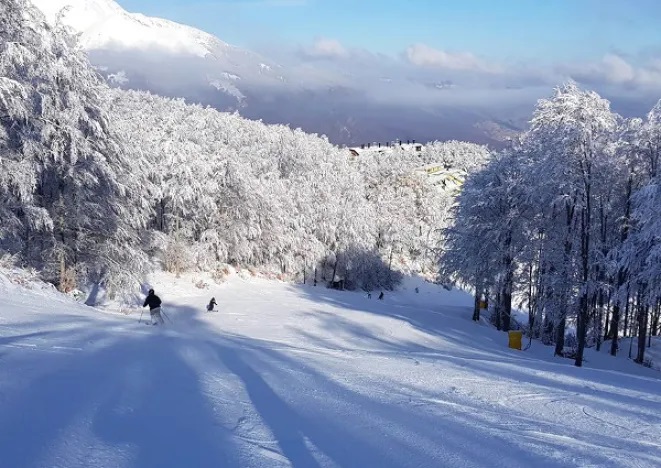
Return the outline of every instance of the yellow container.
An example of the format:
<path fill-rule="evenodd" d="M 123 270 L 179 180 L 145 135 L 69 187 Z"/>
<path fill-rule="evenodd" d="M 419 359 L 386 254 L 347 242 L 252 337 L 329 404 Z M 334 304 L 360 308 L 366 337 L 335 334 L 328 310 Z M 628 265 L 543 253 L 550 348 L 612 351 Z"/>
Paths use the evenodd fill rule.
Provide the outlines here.
<path fill-rule="evenodd" d="M 509 331 L 509 348 L 520 350 L 522 349 L 522 342 L 523 332 L 521 331 Z"/>

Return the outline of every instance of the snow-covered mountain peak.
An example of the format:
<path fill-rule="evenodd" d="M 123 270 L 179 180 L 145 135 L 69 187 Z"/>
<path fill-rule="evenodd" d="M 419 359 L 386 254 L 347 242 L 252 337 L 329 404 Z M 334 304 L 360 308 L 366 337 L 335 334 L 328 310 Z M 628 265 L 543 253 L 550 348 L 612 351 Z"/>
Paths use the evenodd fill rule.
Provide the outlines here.
<path fill-rule="evenodd" d="M 120 14 L 124 11 L 117 3 L 112 0 L 32 0 L 33 4 L 39 8 L 46 16 L 49 21 L 54 21 L 59 14 L 63 14 L 65 18 L 66 24 L 79 31 L 84 31 L 89 29 L 95 25 L 101 23 L 110 17 L 115 15 Z"/>
<path fill-rule="evenodd" d="M 211 35 L 197 29 L 167 20 L 128 12 L 112 0 L 32 0 L 33 4 L 43 11 L 48 21 L 54 23 L 60 21 L 80 34 L 81 45 L 87 50 L 112 49 L 137 49 L 141 50 L 154 49 L 166 52 L 204 57 L 208 55 L 217 55 L 230 46 Z"/>

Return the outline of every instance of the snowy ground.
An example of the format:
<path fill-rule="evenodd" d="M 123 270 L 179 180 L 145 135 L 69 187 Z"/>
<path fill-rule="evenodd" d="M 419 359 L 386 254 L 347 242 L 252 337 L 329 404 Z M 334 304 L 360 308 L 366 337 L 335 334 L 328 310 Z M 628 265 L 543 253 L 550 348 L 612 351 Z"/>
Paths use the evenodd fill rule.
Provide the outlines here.
<path fill-rule="evenodd" d="M 535 344 L 526 352 L 508 350 L 506 335 L 470 320 L 470 297 L 424 284 L 416 295 L 413 285 L 380 301 L 357 294 L 235 277 L 223 285 L 199 290 L 189 276 L 178 280 L 161 275 L 152 282 L 174 324 L 162 329 L 138 324 L 137 313 L 127 316 L 78 305 L 47 289 L 17 287 L 0 273 L 0 466 L 5 467 L 443 467 L 593 466 L 606 467 L 661 466 L 661 372 L 633 365 L 626 358 L 588 352 L 585 368 L 575 368 L 570 360 L 551 357 L 551 350 Z M 215 295 L 221 311 L 206 314 L 203 307 Z"/>

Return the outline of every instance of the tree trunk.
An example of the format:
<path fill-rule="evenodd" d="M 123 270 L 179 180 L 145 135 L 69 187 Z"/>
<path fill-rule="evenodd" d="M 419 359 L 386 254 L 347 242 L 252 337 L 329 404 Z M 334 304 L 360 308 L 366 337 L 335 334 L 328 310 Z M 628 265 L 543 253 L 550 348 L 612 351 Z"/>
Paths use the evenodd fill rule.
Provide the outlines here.
<path fill-rule="evenodd" d="M 509 331 L 511 327 L 511 311 L 513 283 L 513 278 L 514 274 L 513 269 L 513 260 L 511 252 L 512 235 L 510 230 L 508 232 L 504 244 L 505 255 L 503 259 L 503 267 L 505 275 L 502 287 L 501 299 L 502 301 L 501 307 L 502 319 L 502 329 L 505 331 Z"/>
<path fill-rule="evenodd" d="M 339 253 L 336 252 L 335 255 L 335 260 L 331 282 L 335 282 L 336 275 L 339 262 Z"/>
<path fill-rule="evenodd" d="M 646 344 L 646 338 L 648 322 L 649 313 L 648 312 L 648 307 L 641 301 L 638 305 L 638 343 L 637 356 L 635 360 L 636 363 L 643 364 L 644 360 Z"/>
<path fill-rule="evenodd" d="M 657 301 L 655 311 L 652 319 L 650 335 L 652 337 L 656 337 L 659 333 L 659 324 L 661 320 L 661 301 Z"/>
<path fill-rule="evenodd" d="M 556 343 L 555 348 L 554 355 L 558 355 L 562 356 L 564 347 L 565 336 L 566 320 L 566 312 L 561 312 L 561 317 L 556 327 L 556 337 L 555 339 Z"/>
<path fill-rule="evenodd" d="M 59 270 L 60 268 L 59 277 L 60 275 L 59 282 L 59 288 L 58 288 L 60 292 L 64 293 L 69 292 L 65 289 L 67 288 L 66 283 L 66 267 L 63 250 L 61 251 L 59 257 Z"/>
<path fill-rule="evenodd" d="M 501 320 L 501 295 L 500 291 L 496 293 L 496 295 L 494 305 L 494 311 L 497 331 L 502 329 Z"/>
<path fill-rule="evenodd" d="M 601 289 L 597 294 L 595 320 L 595 330 L 596 350 L 599 351 L 601 350 L 602 340 L 602 328 L 604 321 L 604 295 Z"/>
<path fill-rule="evenodd" d="M 476 287 L 476 289 L 474 299 L 474 307 L 472 319 L 474 321 L 479 321 L 480 319 L 480 311 L 481 299 L 481 295 L 479 287 Z"/>
<path fill-rule="evenodd" d="M 575 361 L 575 366 L 581 367 L 583 362 L 583 355 L 586 341 L 587 329 L 589 318 L 589 310 L 587 296 L 583 294 L 579 303 L 579 311 L 577 319 L 577 349 Z"/>
<path fill-rule="evenodd" d="M 589 278 L 589 257 L 591 241 L 591 170 L 590 162 L 586 161 L 584 169 L 585 179 L 585 205 L 581 213 L 581 272 L 582 288 L 577 324 L 577 337 L 578 343 L 575 364 L 578 368 L 582 366 L 583 356 L 586 340 L 589 317 L 589 297 L 590 291 L 588 290 Z"/>
<path fill-rule="evenodd" d="M 569 283 L 561 285 L 562 291 L 560 299 L 560 305 L 561 309 L 559 315 L 556 319 L 557 323 L 556 328 L 556 340 L 555 355 L 563 355 L 563 351 L 565 339 L 565 331 L 568 305 Z M 566 236 L 564 245 L 563 268 L 565 275 L 565 281 L 569 281 L 570 273 L 570 265 L 571 253 L 573 248 L 572 241 L 572 224 L 574 219 L 575 207 L 575 199 L 572 204 L 566 206 L 565 210 Z"/>
<path fill-rule="evenodd" d="M 602 341 L 608 340 L 610 335 L 610 323 L 611 317 L 610 296 L 608 300 L 607 300 L 605 305 L 606 309 L 606 314 L 604 320 L 604 331 L 602 337 Z"/>
<path fill-rule="evenodd" d="M 613 309 L 611 324 L 611 331 L 612 339 L 610 353 L 613 357 L 617 355 L 619 332 L 621 301 L 619 298 L 620 291 L 625 282 L 625 275 L 623 269 L 619 268 L 617 276 L 617 280 L 615 293 L 616 295 L 616 300 Z M 625 242 L 628 236 L 628 230 L 631 207 L 631 196 L 633 184 L 633 180 L 631 175 L 628 180 L 627 189 L 627 200 L 621 238 L 621 245 Z"/>
<path fill-rule="evenodd" d="M 501 307 L 502 319 L 502 331 L 509 331 L 511 327 L 511 309 L 512 303 L 511 282 L 506 282 L 503 289 L 501 296 L 502 303 Z"/>
<path fill-rule="evenodd" d="M 627 301 L 625 307 L 624 327 L 623 332 L 623 337 L 624 335 L 626 337 L 632 335 L 628 332 L 630 332 L 630 328 L 629 324 L 630 320 L 630 313 L 629 298 L 627 295 Z"/>

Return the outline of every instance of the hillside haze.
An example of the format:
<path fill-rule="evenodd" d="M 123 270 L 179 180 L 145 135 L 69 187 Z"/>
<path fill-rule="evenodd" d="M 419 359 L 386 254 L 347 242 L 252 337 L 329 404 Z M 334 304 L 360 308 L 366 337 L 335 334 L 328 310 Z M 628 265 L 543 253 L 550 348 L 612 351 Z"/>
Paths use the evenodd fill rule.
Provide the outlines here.
<path fill-rule="evenodd" d="M 481 104 L 477 95 L 475 105 L 461 105 L 452 102 L 456 93 L 469 93 L 448 82 L 430 76 L 428 81 L 417 77 L 380 76 L 379 71 L 360 78 L 348 71 L 339 75 L 313 63 L 303 67 L 292 64 L 285 65 L 247 49 L 233 46 L 212 35 L 191 27 L 163 19 L 128 12 L 112 0 L 32 0 L 50 22 L 64 24 L 77 34 L 79 43 L 87 52 L 91 61 L 111 84 L 125 88 L 147 90 L 169 97 L 180 97 L 225 111 L 237 111 L 247 118 L 299 127 L 308 132 L 324 134 L 335 144 L 358 144 L 375 141 L 390 141 L 396 138 L 423 141 L 457 139 L 497 145 L 522 128 L 534 100 L 525 98 L 526 106 L 517 98 L 516 110 L 500 108 L 499 115 Z"/>

